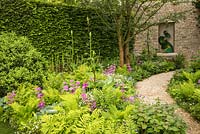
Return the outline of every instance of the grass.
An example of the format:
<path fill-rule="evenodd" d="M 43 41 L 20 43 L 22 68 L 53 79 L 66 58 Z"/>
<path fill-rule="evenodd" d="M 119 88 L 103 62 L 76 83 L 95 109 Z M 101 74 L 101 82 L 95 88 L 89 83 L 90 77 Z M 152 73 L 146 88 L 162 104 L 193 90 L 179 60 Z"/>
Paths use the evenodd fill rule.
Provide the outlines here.
<path fill-rule="evenodd" d="M 8 124 L 1 122 L 0 123 L 0 134 L 14 134 L 14 130 L 11 128 L 10 128 Z"/>

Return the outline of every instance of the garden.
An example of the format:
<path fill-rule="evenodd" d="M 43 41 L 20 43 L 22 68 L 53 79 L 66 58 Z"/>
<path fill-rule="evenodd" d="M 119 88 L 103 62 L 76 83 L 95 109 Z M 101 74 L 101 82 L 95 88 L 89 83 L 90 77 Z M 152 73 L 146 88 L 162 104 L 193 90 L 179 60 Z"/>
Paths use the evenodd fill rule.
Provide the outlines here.
<path fill-rule="evenodd" d="M 14 0 L 2 0 L 0 4 L 1 13 L 0 30 L 0 113 L 1 117 L 0 122 L 0 132 L 6 134 L 14 133 L 19 134 L 69 134 L 73 133 L 82 134 L 98 134 L 103 133 L 108 134 L 112 133 L 121 134 L 185 134 L 187 129 L 187 125 L 175 112 L 176 107 L 158 102 L 150 105 L 141 101 L 145 97 L 138 94 L 135 88 L 136 83 L 155 74 L 178 70 L 174 77 L 171 81 L 168 90 L 169 94 L 175 99 L 180 106 L 188 110 L 195 119 L 200 120 L 200 60 L 198 56 L 185 68 L 184 56 L 180 54 L 173 60 L 167 60 L 146 49 L 143 50 L 142 54 L 137 56 L 128 52 L 134 47 L 119 43 L 119 37 L 114 30 L 107 28 L 107 21 L 112 25 L 116 24 L 110 19 L 109 14 L 103 14 L 106 21 L 101 20 L 102 11 L 97 13 L 96 8 L 75 6 L 73 3 L 67 4 L 40 1 Z M 122 56 L 121 45 L 126 46 Z M 125 40 L 129 41 L 131 35 L 131 31 Z M 120 31 L 123 33 L 124 29 Z"/>

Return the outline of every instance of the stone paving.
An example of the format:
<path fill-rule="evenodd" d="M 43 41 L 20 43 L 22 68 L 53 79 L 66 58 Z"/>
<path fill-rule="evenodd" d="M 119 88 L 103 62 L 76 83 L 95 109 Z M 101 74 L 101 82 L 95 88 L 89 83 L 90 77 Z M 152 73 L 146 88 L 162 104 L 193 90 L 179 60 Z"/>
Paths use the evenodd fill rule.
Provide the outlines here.
<path fill-rule="evenodd" d="M 166 91 L 171 78 L 172 78 L 175 72 L 170 72 L 166 73 L 163 73 L 151 76 L 151 77 L 137 83 L 136 84 L 136 88 L 139 95 L 144 96 L 142 100 L 146 103 L 152 104 L 157 102 L 155 101 L 158 100 L 162 103 L 174 105 L 176 105 L 176 103 Z M 187 123 L 188 127 L 187 134 L 200 134 L 200 123 L 199 123 L 192 118 L 191 115 L 182 109 L 180 108 L 179 108 L 174 112 L 177 114 Z"/>

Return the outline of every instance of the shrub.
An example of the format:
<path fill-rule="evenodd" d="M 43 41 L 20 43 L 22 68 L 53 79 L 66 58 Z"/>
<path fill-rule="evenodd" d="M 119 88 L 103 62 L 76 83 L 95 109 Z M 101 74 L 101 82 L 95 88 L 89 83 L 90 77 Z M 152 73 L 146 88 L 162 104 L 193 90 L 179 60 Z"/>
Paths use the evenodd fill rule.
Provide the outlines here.
<path fill-rule="evenodd" d="M 194 73 L 183 71 L 181 72 L 177 72 L 174 77 L 171 81 L 170 83 L 169 90 L 170 94 L 175 98 L 179 105 L 191 113 L 191 115 L 197 119 L 198 120 L 200 120 L 200 105 L 199 107 L 200 101 L 200 71 L 198 71 Z"/>
<path fill-rule="evenodd" d="M 14 33 L 1 33 L 0 38 L 0 90 L 0 96 L 6 95 L 5 94 L 9 91 L 16 90 L 18 86 L 22 83 L 30 83 L 38 85 L 42 85 L 42 80 L 45 75 L 45 70 L 47 70 L 47 67 L 45 59 L 41 56 L 41 54 L 34 49 L 28 39 L 24 37 L 20 36 L 18 36 Z"/>
<path fill-rule="evenodd" d="M 200 50 L 199 53 L 195 56 L 193 58 L 191 63 L 189 67 L 192 72 L 196 72 L 196 71 L 200 70 Z"/>
<path fill-rule="evenodd" d="M 180 69 L 185 67 L 185 58 L 183 54 L 179 54 L 175 57 L 174 61 L 176 68 L 176 69 Z"/>

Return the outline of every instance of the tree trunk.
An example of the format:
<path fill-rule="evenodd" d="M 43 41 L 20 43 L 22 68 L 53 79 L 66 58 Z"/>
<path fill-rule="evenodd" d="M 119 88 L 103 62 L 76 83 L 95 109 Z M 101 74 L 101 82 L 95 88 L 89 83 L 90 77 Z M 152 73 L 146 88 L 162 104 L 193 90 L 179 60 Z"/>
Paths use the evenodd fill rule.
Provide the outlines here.
<path fill-rule="evenodd" d="M 125 50 L 124 55 L 125 61 L 124 59 L 125 63 L 125 64 L 130 65 L 130 59 L 129 48 L 129 44 L 128 43 L 124 45 L 124 52 Z"/>
<path fill-rule="evenodd" d="M 121 35 L 118 35 L 118 42 L 119 50 L 120 64 L 121 68 L 124 64 L 124 57 L 125 59 L 124 54 L 124 49 L 123 45 L 124 47 L 122 37 Z"/>
<path fill-rule="evenodd" d="M 119 15 L 116 19 L 116 28 L 118 40 L 119 54 L 120 66 L 122 67 L 124 64 L 124 58 L 125 60 L 124 51 L 125 53 L 124 48 L 124 42 L 122 33 L 121 28 L 121 23 L 122 25 L 121 20 L 122 22 L 121 18 L 122 20 L 122 14 L 120 17 Z"/>
<path fill-rule="evenodd" d="M 124 50 L 125 52 L 124 51 L 125 64 L 130 65 L 130 59 L 129 46 L 129 41 L 125 43 L 124 46 Z M 130 30 L 128 30 L 128 33 L 126 39 L 127 40 L 131 39 L 130 38 Z"/>

